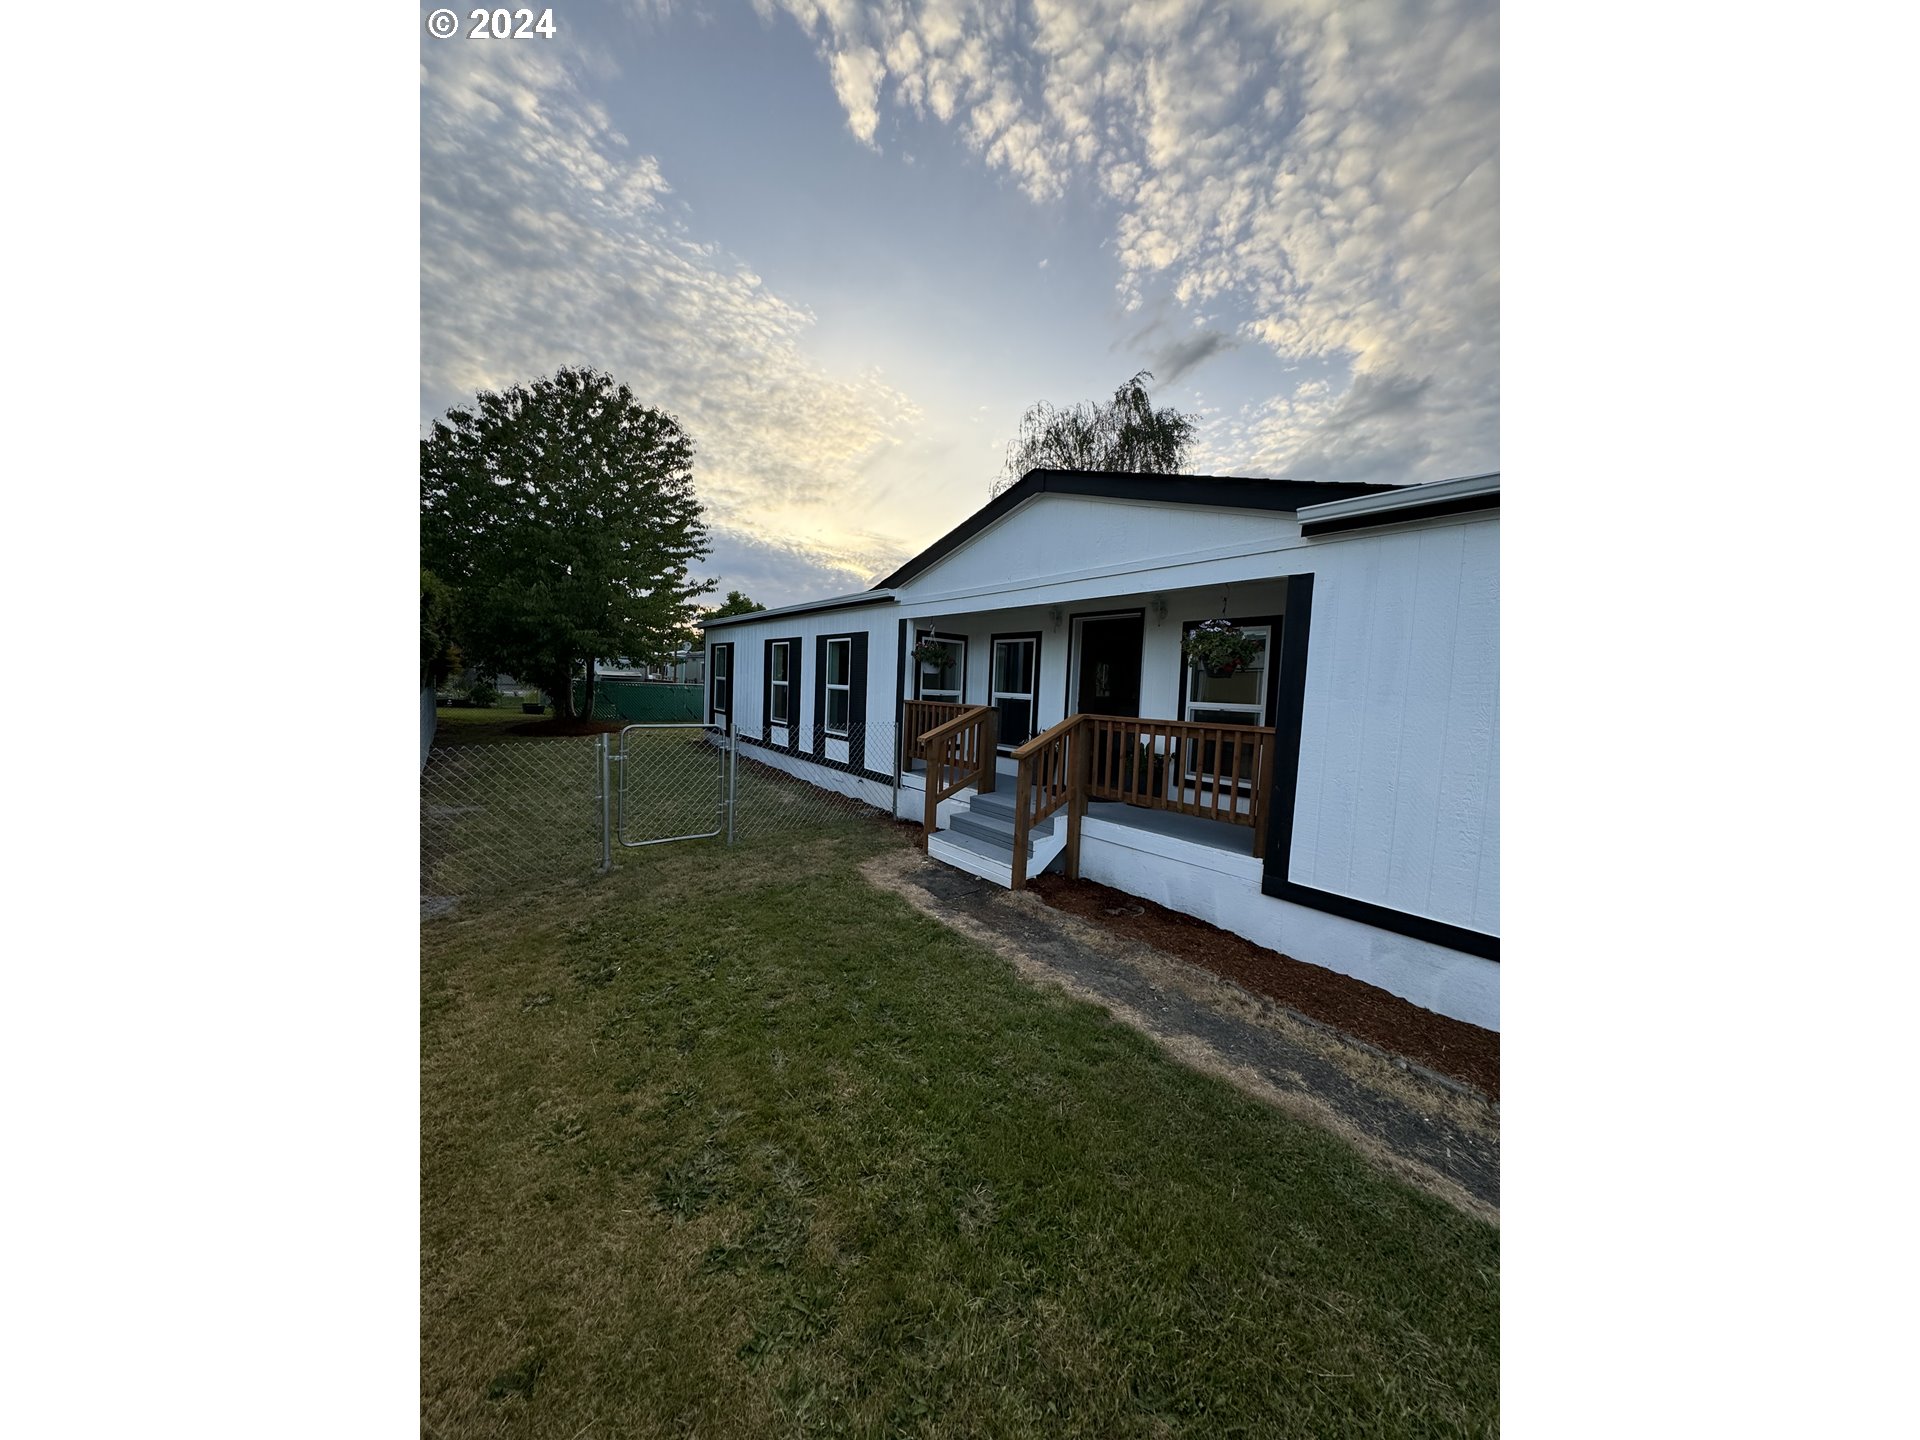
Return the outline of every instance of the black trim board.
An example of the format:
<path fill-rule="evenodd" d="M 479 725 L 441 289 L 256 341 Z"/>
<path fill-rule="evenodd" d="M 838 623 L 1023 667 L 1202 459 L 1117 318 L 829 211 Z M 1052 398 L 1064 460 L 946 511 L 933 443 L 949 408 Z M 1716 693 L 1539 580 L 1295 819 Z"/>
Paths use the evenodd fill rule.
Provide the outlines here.
<path fill-rule="evenodd" d="M 1426 519 L 1499 509 L 1499 491 L 1489 493 L 1431 501 L 1424 504 L 1407 506 L 1386 511 L 1310 520 L 1302 523 L 1301 535 L 1307 538 Z"/>
<path fill-rule="evenodd" d="M 907 673 L 910 625 L 907 619 L 903 618 L 897 622 L 897 638 L 895 680 L 895 704 L 893 708 L 893 749 L 892 762 L 897 780 L 904 748 L 901 735 L 904 724 L 904 706 L 906 698 L 905 678 Z"/>
<path fill-rule="evenodd" d="M 1268 839 L 1263 865 L 1262 894 L 1496 962 L 1499 958 L 1499 937 L 1426 917 L 1299 884 L 1288 877 L 1295 816 L 1312 611 L 1313 574 L 1288 576 L 1285 610 L 1286 636 L 1282 650 L 1276 716 L 1276 746 L 1268 811 Z"/>
<path fill-rule="evenodd" d="M 735 664 L 735 645 L 731 643 L 710 643 L 707 648 L 707 677 L 706 696 L 708 725 L 715 725 L 716 716 L 725 716 L 727 731 L 732 732 L 737 704 L 737 668 Z M 718 680 L 716 658 L 723 651 L 726 656 L 726 679 L 729 689 L 727 708 L 723 711 L 716 707 L 714 701 L 714 683 Z"/>
<path fill-rule="evenodd" d="M 850 764 L 864 773 L 866 730 L 867 669 L 869 638 L 865 631 L 816 636 L 816 667 L 814 721 L 810 758 L 824 764 L 831 764 L 825 753 L 829 739 L 848 743 Z M 829 641 L 849 641 L 848 672 L 849 730 L 846 736 L 828 736 L 825 724 L 828 668 L 827 655 Z"/>
<path fill-rule="evenodd" d="M 1292 513 L 1304 507 L 1406 488 L 1394 485 L 1304 482 L 1278 479 L 1036 469 L 874 586 L 876 590 L 891 589 L 910 581 L 1028 500 L 1046 493 L 1153 503 L 1207 506 Z"/>
<path fill-rule="evenodd" d="M 776 723 L 788 732 L 788 743 L 784 746 L 774 746 L 770 739 L 763 741 L 770 747 L 797 754 L 803 704 L 804 647 L 801 636 L 768 638 L 763 645 L 763 700 L 761 723 L 763 735 L 769 737 Z M 788 719 L 782 723 L 774 721 L 771 714 L 771 700 L 773 681 L 771 658 L 774 646 L 787 645 L 789 662 L 788 691 Z"/>

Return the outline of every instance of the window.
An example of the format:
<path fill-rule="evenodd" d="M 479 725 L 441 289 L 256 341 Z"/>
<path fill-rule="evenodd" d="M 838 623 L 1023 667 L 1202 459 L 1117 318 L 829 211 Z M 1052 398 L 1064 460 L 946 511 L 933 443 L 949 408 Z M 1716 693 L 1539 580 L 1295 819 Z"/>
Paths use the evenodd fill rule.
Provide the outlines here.
<path fill-rule="evenodd" d="M 770 688 L 769 717 L 770 723 L 784 726 L 791 723 L 791 646 L 789 642 L 774 642 L 770 647 Z"/>
<path fill-rule="evenodd" d="M 1210 673 L 1203 667 L 1189 664 L 1186 671 L 1187 719 L 1195 723 L 1260 727 L 1268 724 L 1268 671 L 1274 624 L 1236 622 L 1241 630 L 1256 640 L 1257 649 L 1253 659 L 1226 675 Z M 1223 776 L 1233 775 L 1237 758 L 1242 788 L 1252 788 L 1253 753 L 1251 746 L 1241 746 L 1237 757 L 1232 746 L 1224 747 L 1225 753 L 1216 754 L 1214 744 L 1191 741 L 1185 746 L 1185 769 L 1190 778 L 1202 773 Z"/>
<path fill-rule="evenodd" d="M 825 728 L 828 735 L 844 737 L 849 733 L 851 709 L 851 638 L 829 639 L 826 643 L 825 704 Z"/>
<path fill-rule="evenodd" d="M 932 631 L 918 632 L 917 640 L 934 640 L 945 648 L 944 661 L 920 661 L 916 665 L 917 698 L 958 704 L 963 700 L 967 641 L 963 638 L 937 635 Z"/>
<path fill-rule="evenodd" d="M 1032 737 L 1034 730 L 1034 708 L 1038 635 L 993 638 L 989 703 L 999 711 L 999 742 L 1002 747 L 1016 747 Z"/>
<path fill-rule="evenodd" d="M 711 671 L 711 707 L 715 717 L 723 719 L 730 714 L 730 699 L 731 645 L 717 645 L 712 648 Z"/>

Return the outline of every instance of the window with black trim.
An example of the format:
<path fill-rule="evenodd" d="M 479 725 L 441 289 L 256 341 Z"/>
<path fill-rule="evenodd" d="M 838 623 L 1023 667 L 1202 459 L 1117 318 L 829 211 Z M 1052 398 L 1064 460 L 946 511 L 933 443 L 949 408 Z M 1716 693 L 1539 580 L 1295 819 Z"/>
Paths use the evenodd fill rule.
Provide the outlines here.
<path fill-rule="evenodd" d="M 1263 726 L 1268 723 L 1268 664 L 1273 627 L 1265 624 L 1240 625 L 1241 632 L 1256 640 L 1257 650 L 1253 659 L 1237 667 L 1212 669 L 1191 663 L 1187 668 L 1187 719 L 1200 723 Z"/>
<path fill-rule="evenodd" d="M 722 719 L 730 715 L 730 688 L 732 644 L 714 646 L 712 650 L 710 694 L 713 714 L 716 719 Z"/>
<path fill-rule="evenodd" d="M 824 679 L 825 697 L 825 730 L 828 735 L 843 738 L 849 734 L 851 715 L 851 638 L 829 638 L 826 643 L 826 663 Z"/>
<path fill-rule="evenodd" d="M 1273 723 L 1275 643 L 1279 627 L 1278 617 L 1232 621 L 1236 628 L 1256 641 L 1256 651 L 1250 661 L 1210 668 L 1188 662 L 1184 669 L 1183 718 L 1196 724 L 1263 727 Z M 1211 740 L 1190 739 L 1182 746 L 1185 776 L 1190 783 L 1211 783 L 1211 777 L 1239 774 L 1238 790 L 1250 794 L 1256 757 L 1253 743 L 1241 739 L 1219 747 Z M 1183 635 L 1191 635 L 1197 624 L 1183 626 Z"/>
<path fill-rule="evenodd" d="M 791 642 L 772 642 L 770 648 L 769 723 L 785 726 L 792 723 Z"/>
<path fill-rule="evenodd" d="M 967 641 L 964 637 L 939 635 L 931 630 L 921 630 L 916 635 L 916 642 L 933 641 L 944 648 L 938 657 L 917 662 L 915 666 L 917 698 L 960 704 L 964 696 L 964 682 L 967 654 Z"/>

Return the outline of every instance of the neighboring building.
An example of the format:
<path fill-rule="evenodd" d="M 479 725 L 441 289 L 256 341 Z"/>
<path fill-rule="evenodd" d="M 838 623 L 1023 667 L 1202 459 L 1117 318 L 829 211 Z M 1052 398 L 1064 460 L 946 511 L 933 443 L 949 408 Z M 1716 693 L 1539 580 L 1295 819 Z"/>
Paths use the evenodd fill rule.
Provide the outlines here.
<path fill-rule="evenodd" d="M 640 665 L 606 663 L 596 666 L 597 677 L 623 681 L 643 681 L 659 683 L 702 686 L 705 682 L 705 651 L 683 647 L 666 661 Z"/>
<path fill-rule="evenodd" d="M 1358 977 L 1441 1013 L 1498 1029 L 1498 475 L 1406 487 L 1330 485 L 1260 479 L 1034 471 L 867 593 L 707 622 L 707 721 L 738 736 L 742 754 L 917 820 L 932 812 L 928 854 L 972 873 L 1013 886 L 1050 864 L 1197 917 L 1297 958 Z M 1228 619 L 1254 640 L 1254 658 L 1225 674 L 1186 663 L 1182 637 L 1213 618 Z M 972 748 L 992 741 L 999 760 L 990 783 Z"/>

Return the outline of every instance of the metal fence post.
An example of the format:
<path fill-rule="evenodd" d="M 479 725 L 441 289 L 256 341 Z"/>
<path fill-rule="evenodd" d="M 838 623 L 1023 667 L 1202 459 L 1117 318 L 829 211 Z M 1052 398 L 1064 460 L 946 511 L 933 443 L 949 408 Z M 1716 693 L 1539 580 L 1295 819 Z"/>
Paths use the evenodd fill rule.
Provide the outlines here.
<path fill-rule="evenodd" d="M 601 863 L 599 874 L 608 874 L 612 867 L 612 804 L 611 781 L 611 736 L 604 731 L 598 738 L 598 762 L 601 808 Z"/>
<path fill-rule="evenodd" d="M 727 845 L 732 846 L 734 842 L 735 816 L 737 797 L 737 759 L 738 735 L 730 732 L 728 749 L 726 810 L 727 814 Z"/>

